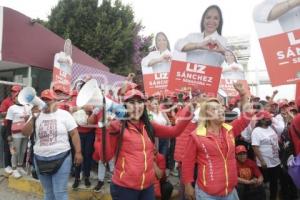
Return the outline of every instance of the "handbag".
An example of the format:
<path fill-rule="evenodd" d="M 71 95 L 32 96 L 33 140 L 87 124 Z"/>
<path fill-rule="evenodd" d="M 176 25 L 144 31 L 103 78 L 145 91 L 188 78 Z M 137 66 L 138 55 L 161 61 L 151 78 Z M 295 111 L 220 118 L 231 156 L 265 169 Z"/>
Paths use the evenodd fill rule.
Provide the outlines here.
<path fill-rule="evenodd" d="M 62 165 L 64 161 L 68 156 L 70 153 L 70 151 L 69 151 L 61 158 L 49 161 L 40 160 L 36 158 L 35 157 L 37 167 L 38 169 L 39 174 L 49 176 L 54 174 L 59 170 Z"/>
<path fill-rule="evenodd" d="M 21 122 L 16 122 L 12 123 L 11 130 L 12 133 L 20 133 L 25 125 L 25 122 L 23 121 L 19 121 Z"/>

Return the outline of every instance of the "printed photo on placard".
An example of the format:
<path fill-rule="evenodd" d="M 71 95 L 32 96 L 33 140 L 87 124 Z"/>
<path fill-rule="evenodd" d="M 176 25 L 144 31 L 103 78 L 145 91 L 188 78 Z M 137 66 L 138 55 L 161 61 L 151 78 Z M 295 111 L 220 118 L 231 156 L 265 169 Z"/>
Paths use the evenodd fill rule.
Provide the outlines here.
<path fill-rule="evenodd" d="M 170 50 L 170 45 L 167 36 L 162 32 L 160 32 L 156 34 L 155 39 L 155 50 L 150 52 L 147 56 L 143 58 L 141 63 L 144 83 L 145 92 L 148 96 L 159 91 L 167 88 L 168 75 L 170 71 L 171 62 L 172 58 Z"/>
<path fill-rule="evenodd" d="M 224 56 L 226 49 L 227 43 L 226 39 L 222 35 L 223 18 L 221 9 L 216 5 L 212 5 L 207 8 L 204 12 L 201 19 L 201 31 L 197 33 L 190 33 L 184 38 L 178 40 L 175 45 L 174 55 L 180 55 L 185 54 L 185 58 L 186 59 L 178 59 L 179 56 L 174 57 L 175 60 L 182 60 L 188 62 L 206 65 L 220 67 L 224 61 Z M 183 58 L 184 56 L 180 56 Z"/>
<path fill-rule="evenodd" d="M 240 64 L 238 62 L 235 55 L 234 54 L 232 50 L 227 49 L 225 52 L 225 59 L 222 65 L 222 79 L 239 80 L 245 80 L 245 75 L 243 66 Z"/>
<path fill-rule="evenodd" d="M 260 44 L 265 61 L 266 66 L 268 71 L 272 86 L 275 86 L 294 83 L 300 80 L 300 55 L 299 51 L 300 47 L 300 1 L 298 0 L 293 1 L 285 0 L 262 0 L 262 2 L 255 7 L 253 14 L 255 24 L 259 38 Z"/>

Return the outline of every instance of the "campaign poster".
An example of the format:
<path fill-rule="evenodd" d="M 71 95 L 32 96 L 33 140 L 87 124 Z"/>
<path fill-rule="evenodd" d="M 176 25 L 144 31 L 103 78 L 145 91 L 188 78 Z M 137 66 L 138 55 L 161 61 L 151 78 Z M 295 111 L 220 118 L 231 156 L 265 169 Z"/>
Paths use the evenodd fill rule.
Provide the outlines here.
<path fill-rule="evenodd" d="M 169 75 L 168 90 L 176 92 L 192 90 L 197 90 L 210 96 L 217 96 L 218 86 L 219 88 L 220 79 L 222 71 L 221 67 L 210 66 L 187 62 L 181 61 L 172 60 L 171 66 L 171 70 Z"/>
<path fill-rule="evenodd" d="M 253 15 L 255 24 L 259 38 L 259 40 L 265 62 L 272 86 L 276 86 L 295 83 L 300 80 L 300 20 L 299 16 L 300 12 L 300 3 L 297 4 L 287 0 L 262 0 L 262 2 L 255 7 Z M 279 8 L 287 8 L 281 12 Z"/>

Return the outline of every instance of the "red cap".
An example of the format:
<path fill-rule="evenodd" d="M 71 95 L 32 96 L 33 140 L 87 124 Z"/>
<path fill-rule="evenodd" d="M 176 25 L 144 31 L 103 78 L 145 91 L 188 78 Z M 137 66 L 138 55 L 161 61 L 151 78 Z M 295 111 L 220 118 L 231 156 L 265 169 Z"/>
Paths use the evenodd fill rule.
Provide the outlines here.
<path fill-rule="evenodd" d="M 45 98 L 51 100 L 55 99 L 54 98 L 51 93 L 50 89 L 45 89 L 47 90 L 43 90 L 41 94 L 41 98 Z"/>
<path fill-rule="evenodd" d="M 138 97 L 144 100 L 145 100 L 145 98 L 144 94 L 140 91 L 136 89 L 132 89 L 128 91 L 127 91 L 124 96 L 124 101 L 126 101 L 135 97 Z"/>
<path fill-rule="evenodd" d="M 285 107 L 289 107 L 288 103 L 284 102 L 280 102 L 279 105 L 279 107 L 280 109 Z"/>
<path fill-rule="evenodd" d="M 244 145 L 238 145 L 238 147 L 237 145 L 235 149 L 236 153 L 237 154 L 244 152 L 247 153 L 247 151 Z"/>
<path fill-rule="evenodd" d="M 20 92 L 22 88 L 20 85 L 15 85 L 11 87 L 11 91 L 14 92 Z"/>
<path fill-rule="evenodd" d="M 264 110 L 262 110 L 260 111 L 256 114 L 256 117 L 259 119 L 272 119 L 273 115 L 269 112 Z"/>

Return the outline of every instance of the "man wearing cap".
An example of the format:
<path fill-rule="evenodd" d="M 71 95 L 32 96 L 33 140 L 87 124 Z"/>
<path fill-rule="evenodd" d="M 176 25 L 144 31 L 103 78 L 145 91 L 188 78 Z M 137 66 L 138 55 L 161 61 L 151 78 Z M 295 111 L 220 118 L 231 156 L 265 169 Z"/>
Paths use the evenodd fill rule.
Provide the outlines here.
<path fill-rule="evenodd" d="M 236 148 L 237 169 L 238 177 L 238 185 L 237 189 L 240 200 L 250 200 L 254 199 L 257 200 L 264 200 L 266 199 L 266 195 L 264 189 L 262 185 L 263 181 L 263 177 L 260 171 L 255 162 L 247 158 L 247 151 L 244 145 L 238 145 Z"/>
<path fill-rule="evenodd" d="M 1 125 L 2 126 L 1 133 L 3 139 L 4 145 L 4 161 L 5 173 L 10 174 L 13 172 L 12 168 L 10 167 L 11 165 L 11 156 L 7 139 L 6 130 L 7 126 L 7 122 L 5 119 Z M 5 118 L 6 116 L 7 111 L 10 106 L 14 104 L 13 98 L 17 97 L 17 96 L 21 89 L 21 86 L 17 85 L 15 85 L 11 87 L 11 95 L 4 99 L 1 104 L 0 107 L 0 113 L 1 117 Z"/>

